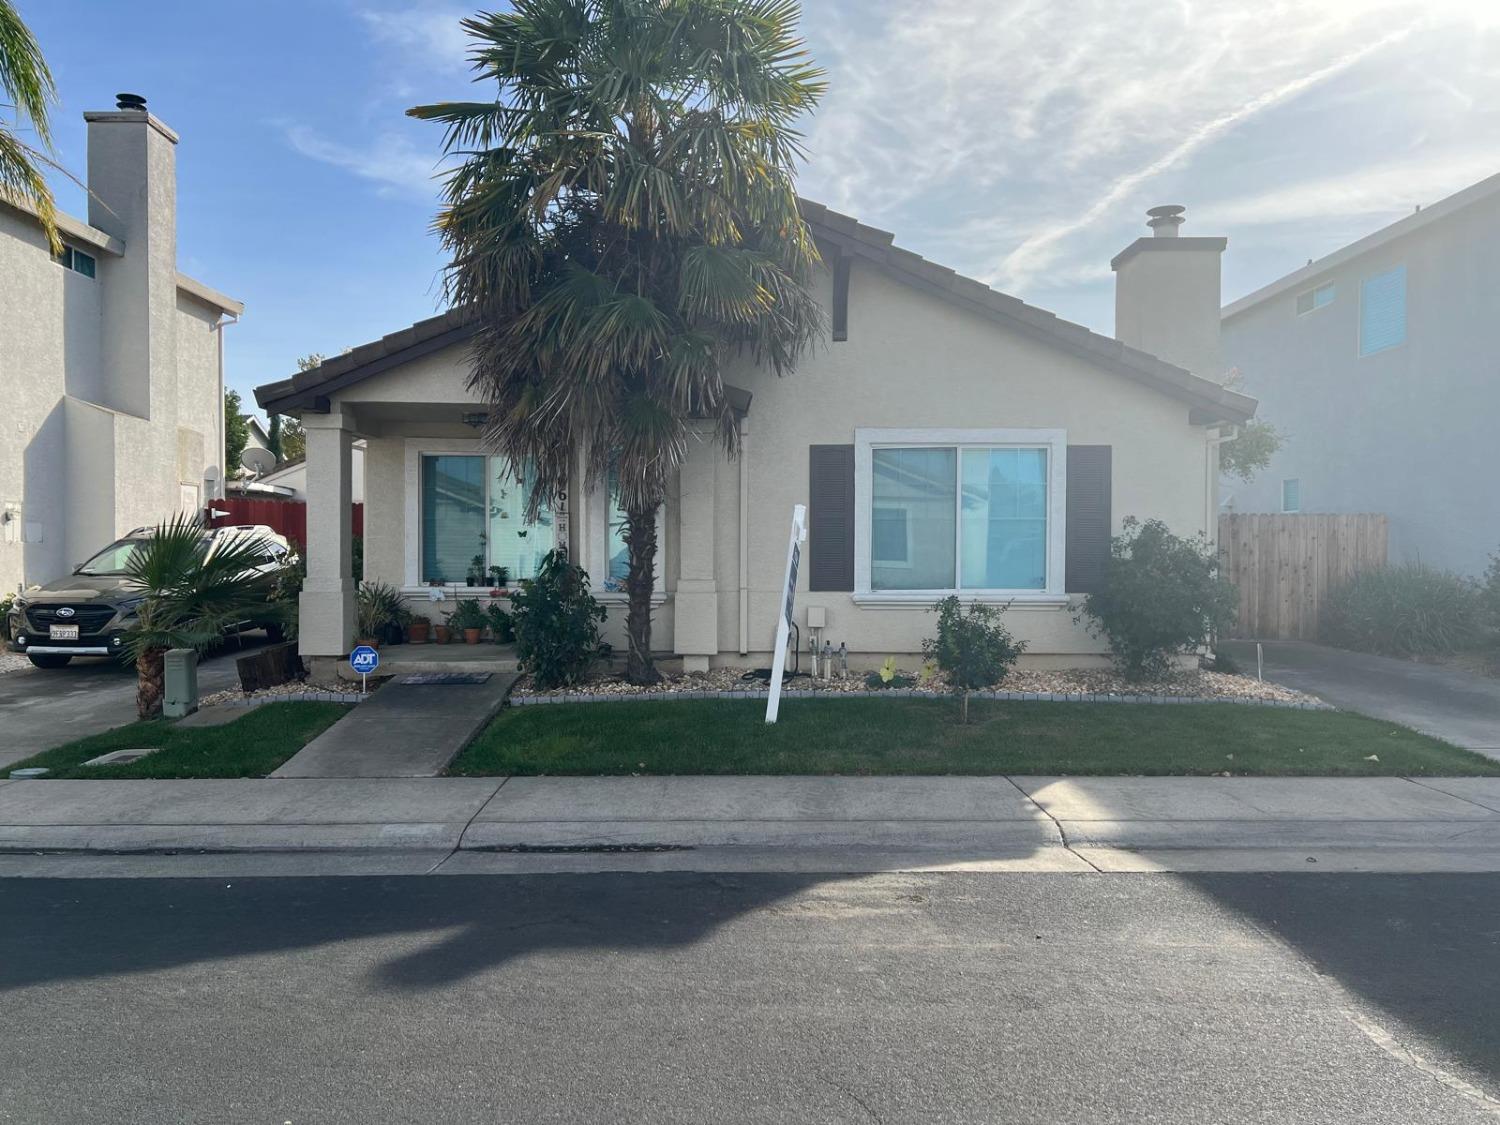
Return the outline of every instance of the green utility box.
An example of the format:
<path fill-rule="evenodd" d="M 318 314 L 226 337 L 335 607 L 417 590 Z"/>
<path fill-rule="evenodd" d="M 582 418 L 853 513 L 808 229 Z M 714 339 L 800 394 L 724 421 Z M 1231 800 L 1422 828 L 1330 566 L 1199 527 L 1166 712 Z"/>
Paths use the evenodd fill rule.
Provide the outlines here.
<path fill-rule="evenodd" d="M 182 718 L 198 710 L 197 655 L 195 649 L 169 649 L 164 656 L 164 685 L 163 713 L 166 718 Z"/>

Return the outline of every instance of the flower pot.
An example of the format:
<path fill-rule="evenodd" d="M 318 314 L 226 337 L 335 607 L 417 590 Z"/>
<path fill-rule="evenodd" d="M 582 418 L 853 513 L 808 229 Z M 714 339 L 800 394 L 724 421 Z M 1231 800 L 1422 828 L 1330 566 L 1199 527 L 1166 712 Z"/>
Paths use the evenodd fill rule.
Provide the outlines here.
<path fill-rule="evenodd" d="M 466 628 L 463 630 L 464 642 L 469 645 L 478 645 L 483 630 L 479 628 Z"/>
<path fill-rule="evenodd" d="M 428 643 L 430 627 L 430 622 L 425 620 L 409 622 L 407 633 L 407 639 L 409 644 L 424 644 Z"/>
<path fill-rule="evenodd" d="M 356 637 L 354 643 L 356 647 L 361 646 L 367 646 L 378 650 L 380 646 L 380 642 L 379 638 L 373 637 L 366 637 L 362 638 Z"/>
<path fill-rule="evenodd" d="M 437 624 L 433 626 L 436 642 L 441 645 L 449 643 L 451 631 L 449 626 L 445 624 Z"/>

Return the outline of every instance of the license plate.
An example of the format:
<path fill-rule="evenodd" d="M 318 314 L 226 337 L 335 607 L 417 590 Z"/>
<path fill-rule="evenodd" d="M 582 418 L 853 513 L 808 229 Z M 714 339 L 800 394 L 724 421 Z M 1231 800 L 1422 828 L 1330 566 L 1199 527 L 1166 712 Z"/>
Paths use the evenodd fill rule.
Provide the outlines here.
<path fill-rule="evenodd" d="M 54 641 L 75 641 L 79 639 L 79 625 L 75 624 L 64 625 L 52 624 L 49 629 L 50 639 Z"/>

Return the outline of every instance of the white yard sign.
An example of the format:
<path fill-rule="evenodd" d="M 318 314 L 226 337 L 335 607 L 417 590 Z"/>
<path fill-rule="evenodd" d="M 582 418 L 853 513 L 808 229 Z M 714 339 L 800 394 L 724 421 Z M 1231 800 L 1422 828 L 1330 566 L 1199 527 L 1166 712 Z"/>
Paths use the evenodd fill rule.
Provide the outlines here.
<path fill-rule="evenodd" d="M 801 544 L 807 540 L 806 507 L 799 504 L 794 506 L 787 559 L 784 597 L 777 625 L 775 644 L 765 721 L 772 724 L 777 721 L 781 688 L 790 630 L 793 621 L 795 593 L 799 568 Z"/>

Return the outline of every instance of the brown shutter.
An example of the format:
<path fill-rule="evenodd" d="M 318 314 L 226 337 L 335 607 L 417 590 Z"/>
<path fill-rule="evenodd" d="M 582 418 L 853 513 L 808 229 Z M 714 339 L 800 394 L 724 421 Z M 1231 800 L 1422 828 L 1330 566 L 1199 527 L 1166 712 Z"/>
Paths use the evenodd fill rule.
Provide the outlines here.
<path fill-rule="evenodd" d="M 839 253 L 835 259 L 833 267 L 832 336 L 834 342 L 848 341 L 848 310 L 851 264 L 850 255 Z"/>
<path fill-rule="evenodd" d="M 1070 593 L 1092 593 L 1099 589 L 1109 555 L 1112 524 L 1111 496 L 1112 480 L 1112 447 L 1105 445 L 1071 446 L 1067 446 L 1066 521 L 1066 561 L 1065 590 Z"/>
<path fill-rule="evenodd" d="M 808 576 L 810 591 L 852 591 L 854 587 L 854 445 L 815 445 L 810 447 Z"/>

